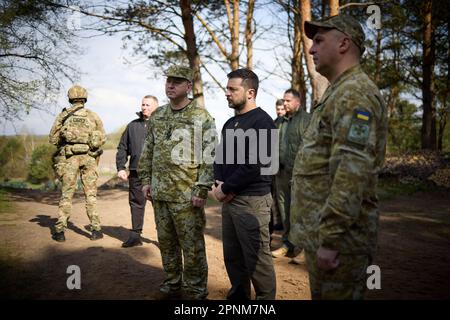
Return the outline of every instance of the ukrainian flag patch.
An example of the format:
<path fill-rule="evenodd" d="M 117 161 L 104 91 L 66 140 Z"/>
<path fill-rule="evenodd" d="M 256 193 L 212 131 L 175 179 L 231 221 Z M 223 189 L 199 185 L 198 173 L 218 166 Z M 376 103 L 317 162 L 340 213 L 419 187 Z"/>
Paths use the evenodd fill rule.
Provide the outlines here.
<path fill-rule="evenodd" d="M 371 122 L 371 116 L 370 112 L 365 111 L 361 110 L 355 110 L 351 121 L 347 136 L 347 141 L 361 148 L 364 148 L 369 140 L 371 128 L 370 124 Z"/>
<path fill-rule="evenodd" d="M 368 121 L 370 120 L 370 113 L 365 111 L 356 110 L 356 117 L 361 120 Z"/>

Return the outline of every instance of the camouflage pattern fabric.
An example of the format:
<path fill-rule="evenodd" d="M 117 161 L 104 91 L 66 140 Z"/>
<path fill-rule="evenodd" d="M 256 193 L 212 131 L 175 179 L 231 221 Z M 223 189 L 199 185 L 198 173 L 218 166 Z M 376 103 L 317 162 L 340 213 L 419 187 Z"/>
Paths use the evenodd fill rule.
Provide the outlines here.
<path fill-rule="evenodd" d="M 384 161 L 387 131 L 387 112 L 381 96 L 376 86 L 358 65 L 347 70 L 327 89 L 319 103 L 315 106 L 310 123 L 304 135 L 304 144 L 297 157 L 294 165 L 291 209 L 291 226 L 290 241 L 312 252 L 316 252 L 320 245 L 338 251 L 342 254 L 366 254 L 374 253 L 376 249 L 378 218 L 378 199 L 376 193 L 378 174 Z"/>
<path fill-rule="evenodd" d="M 55 229 L 56 232 L 63 232 L 67 227 L 67 223 L 71 214 L 73 196 L 77 188 L 77 182 L 78 174 L 79 172 L 86 201 L 86 211 L 90 221 L 91 229 L 99 231 L 101 229 L 99 216 L 96 205 L 96 200 L 97 188 L 96 184 L 98 176 L 97 171 L 97 164 L 96 159 L 88 155 L 74 155 L 66 160 L 61 178 L 62 184 L 62 195 L 59 204 L 58 212 L 59 218 L 56 224 Z"/>
<path fill-rule="evenodd" d="M 158 108 L 152 115 L 148 124 L 148 132 L 139 163 L 138 172 L 143 185 L 151 185 L 152 195 L 153 200 L 175 202 L 190 202 L 193 195 L 206 199 L 208 190 L 210 190 L 214 181 L 212 160 L 207 164 L 202 158 L 205 153 L 209 154 L 214 160 L 214 145 L 216 132 L 214 120 L 205 109 L 197 107 L 195 100 L 181 110 L 173 110 L 169 104 Z M 188 138 L 187 145 L 182 142 L 182 138 Z M 180 151 L 184 145 L 184 152 Z"/>
<path fill-rule="evenodd" d="M 187 67 L 176 65 L 174 65 L 170 67 L 169 68 L 165 73 L 166 77 L 172 77 L 185 79 L 191 82 L 192 82 L 193 78 L 193 70 Z"/>
<path fill-rule="evenodd" d="M 197 107 L 195 100 L 181 110 L 173 110 L 170 104 L 158 108 L 152 115 L 148 124 L 148 132 L 138 166 L 138 173 L 143 185 L 151 185 L 154 212 L 163 265 L 167 277 L 160 290 L 164 292 L 176 291 L 182 287 L 189 296 L 194 299 L 201 299 L 207 296 L 207 266 L 203 232 L 205 224 L 204 210 L 192 206 L 192 195 L 206 199 L 214 181 L 212 162 L 214 158 L 214 151 L 216 135 L 214 120 L 205 109 Z M 209 153 L 212 161 L 205 161 L 202 156 Z"/>
<path fill-rule="evenodd" d="M 52 127 L 49 137 L 49 142 L 53 144 L 57 147 L 57 152 L 54 165 L 55 171 L 62 182 L 62 194 L 58 208 L 59 219 L 56 225 L 56 232 L 62 232 L 67 226 L 67 222 L 71 213 L 72 201 L 73 195 L 76 189 L 78 174 L 79 172 L 86 198 L 86 210 L 93 230 L 100 230 L 100 224 L 98 214 L 96 207 L 96 193 L 97 189 L 96 182 L 98 177 L 97 170 L 98 157 L 90 156 L 93 154 L 98 154 L 99 148 L 106 142 L 106 136 L 101 119 L 99 118 L 97 114 L 88 109 L 84 108 L 84 104 L 80 102 L 76 102 L 69 108 L 63 110 L 57 117 Z"/>
<path fill-rule="evenodd" d="M 359 23 L 354 17 L 348 15 L 342 14 L 337 15 L 329 17 L 316 21 L 305 21 L 305 32 L 308 38 L 312 39 L 317 31 L 321 28 L 332 29 L 336 29 L 351 37 L 352 40 L 356 45 L 359 49 L 361 54 L 364 53 L 365 49 L 364 45 L 365 37 L 364 31 Z"/>
<path fill-rule="evenodd" d="M 208 267 L 206 256 L 204 235 L 205 219 L 204 209 L 193 207 L 191 202 L 179 203 L 181 202 L 152 201 L 155 214 L 155 220 L 162 262 L 166 277 L 161 287 L 161 291 L 168 293 L 176 291 L 182 288 L 192 299 L 200 299 L 204 298 L 208 295 L 207 286 Z"/>
<path fill-rule="evenodd" d="M 311 290 L 313 297 L 336 299 L 346 298 L 357 299 L 361 298 L 365 288 L 365 282 L 360 279 L 367 269 L 368 260 L 360 257 L 374 256 L 376 250 L 379 213 L 376 191 L 378 175 L 384 161 L 387 132 L 387 111 L 377 87 L 357 65 L 345 71 L 333 84 L 328 87 L 321 100 L 314 108 L 311 120 L 303 139 L 304 143 L 296 159 L 293 171 L 290 241 L 309 252 L 308 271 L 311 277 Z M 316 253 L 319 246 L 338 251 L 340 263 L 337 269 L 333 270 L 331 278 L 323 278 L 316 266 Z M 348 279 L 355 280 L 350 285 Z"/>
<path fill-rule="evenodd" d="M 76 102 L 70 108 L 64 109 L 57 117 L 52 127 L 49 137 L 49 142 L 59 148 L 69 144 L 92 144 L 96 147 L 102 146 L 106 140 L 106 136 L 101 119 L 99 118 L 97 114 L 88 109 L 84 108 L 82 103 Z M 83 107 L 78 110 L 67 118 L 63 125 L 63 121 L 71 111 L 80 107 Z"/>
<path fill-rule="evenodd" d="M 69 101 L 73 99 L 85 99 L 87 102 L 87 97 L 88 97 L 86 89 L 78 85 L 73 85 L 68 91 L 68 97 Z"/>
<path fill-rule="evenodd" d="M 340 264 L 336 270 L 328 271 L 323 271 L 317 267 L 317 260 L 315 252 L 306 251 L 305 254 L 307 267 L 309 274 L 310 287 L 312 300 L 363 300 L 366 287 L 366 280 L 367 276 L 366 271 L 369 264 L 369 255 L 339 255 Z"/>

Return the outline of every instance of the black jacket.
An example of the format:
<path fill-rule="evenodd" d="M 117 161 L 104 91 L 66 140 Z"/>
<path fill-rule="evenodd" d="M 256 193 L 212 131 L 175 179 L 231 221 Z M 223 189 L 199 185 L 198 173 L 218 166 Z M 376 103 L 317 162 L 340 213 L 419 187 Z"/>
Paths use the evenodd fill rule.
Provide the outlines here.
<path fill-rule="evenodd" d="M 126 169 L 126 165 L 129 155 L 130 159 L 129 168 L 131 170 L 137 170 L 140 157 L 146 136 L 147 132 L 147 125 L 148 121 L 144 119 L 141 112 L 137 112 L 139 119 L 134 120 L 128 124 L 124 132 L 123 133 L 117 149 L 116 160 L 116 166 L 118 171 Z"/>

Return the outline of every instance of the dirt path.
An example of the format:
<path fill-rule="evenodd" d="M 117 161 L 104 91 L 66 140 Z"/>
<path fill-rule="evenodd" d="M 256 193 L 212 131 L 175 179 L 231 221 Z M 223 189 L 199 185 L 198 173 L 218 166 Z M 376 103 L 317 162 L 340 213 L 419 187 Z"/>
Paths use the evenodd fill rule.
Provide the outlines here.
<path fill-rule="evenodd" d="M 82 195 L 78 193 L 75 198 L 73 212 L 65 243 L 57 243 L 50 239 L 51 228 L 56 220 L 58 193 L 45 193 L 37 191 L 25 191 L 9 193 L 14 209 L 0 214 L 0 297 L 44 299 L 153 299 L 163 276 L 152 209 L 150 205 L 146 212 L 143 236 L 145 240 L 143 247 L 124 249 L 119 246 L 127 238 L 130 225 L 130 216 L 126 190 L 100 190 L 98 204 L 105 236 L 103 240 L 92 242 L 85 228 L 88 224 Z M 368 292 L 368 299 L 383 299 L 450 298 L 450 194 L 430 193 L 398 198 L 382 204 L 382 211 L 379 254 L 375 262 L 380 266 L 382 274 L 382 290 Z M 229 283 L 223 261 L 221 241 L 221 220 L 219 207 L 210 205 L 207 209 L 206 242 L 209 267 L 209 299 L 223 299 L 229 287 Z M 304 265 L 289 264 L 289 258 L 274 259 L 277 277 L 277 299 L 310 299 L 307 274 Z M 66 286 L 67 275 L 66 270 L 69 265 L 78 265 L 81 269 L 81 290 L 68 290 Z M 279 244 L 279 235 L 275 235 L 275 244 Z"/>

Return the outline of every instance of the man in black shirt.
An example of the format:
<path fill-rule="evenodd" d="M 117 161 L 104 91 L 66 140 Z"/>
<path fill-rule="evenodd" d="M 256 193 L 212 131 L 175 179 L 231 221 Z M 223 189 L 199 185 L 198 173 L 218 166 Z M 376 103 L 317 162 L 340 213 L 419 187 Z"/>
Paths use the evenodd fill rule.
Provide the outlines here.
<path fill-rule="evenodd" d="M 230 107 L 235 110 L 236 115 L 227 121 L 223 127 L 221 142 L 217 150 L 214 170 L 216 182 L 215 197 L 223 203 L 222 214 L 223 245 L 225 265 L 232 286 L 227 295 L 227 299 L 250 299 L 250 282 L 254 285 L 256 299 L 275 299 L 276 291 L 276 279 L 269 245 L 270 237 L 269 233 L 270 209 L 272 202 L 271 190 L 272 176 L 277 171 L 277 145 L 276 129 L 273 121 L 267 113 L 256 106 L 255 100 L 259 82 L 257 75 L 248 69 L 238 69 L 228 74 L 228 81 L 226 89 L 226 97 Z"/>
<path fill-rule="evenodd" d="M 118 177 L 124 181 L 129 181 L 129 202 L 131 210 L 132 222 L 132 227 L 129 239 L 122 243 L 122 247 L 130 247 L 142 245 L 140 234 L 142 232 L 146 200 L 142 192 L 142 186 L 137 174 L 137 169 L 147 131 L 147 126 L 148 120 L 153 112 L 158 108 L 158 101 L 156 97 L 148 95 L 143 98 L 141 106 L 141 112 L 137 112 L 139 118 L 129 123 L 121 138 L 116 155 L 116 165 L 118 173 Z M 129 176 L 125 169 L 128 158 L 130 155 L 129 168 Z"/>

